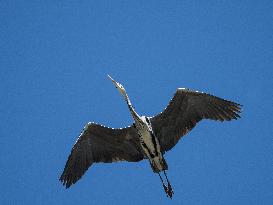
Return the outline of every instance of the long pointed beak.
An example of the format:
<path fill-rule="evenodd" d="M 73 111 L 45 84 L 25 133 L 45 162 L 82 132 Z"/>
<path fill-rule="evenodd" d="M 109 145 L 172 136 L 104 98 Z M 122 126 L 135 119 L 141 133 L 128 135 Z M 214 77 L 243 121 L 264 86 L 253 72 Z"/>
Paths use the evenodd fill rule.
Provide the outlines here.
<path fill-rule="evenodd" d="M 113 83 L 116 82 L 110 75 L 107 75 L 108 77 Z"/>
<path fill-rule="evenodd" d="M 117 88 L 117 81 L 116 81 L 109 75 L 107 75 L 108 77 Z"/>

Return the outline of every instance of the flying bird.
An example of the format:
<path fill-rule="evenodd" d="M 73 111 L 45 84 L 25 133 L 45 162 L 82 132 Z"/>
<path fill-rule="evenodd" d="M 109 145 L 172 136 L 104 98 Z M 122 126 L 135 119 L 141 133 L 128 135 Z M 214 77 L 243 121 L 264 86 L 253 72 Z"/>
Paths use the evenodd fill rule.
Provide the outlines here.
<path fill-rule="evenodd" d="M 92 122 L 87 123 L 74 145 L 69 156 L 60 179 L 63 184 L 67 188 L 76 183 L 93 163 L 97 163 L 101 162 L 108 163 L 122 161 L 137 162 L 145 159 L 149 160 L 153 172 L 159 175 L 163 187 L 168 197 L 172 198 L 174 192 L 166 173 L 168 166 L 164 158 L 164 154 L 175 146 L 181 137 L 187 134 L 190 130 L 194 128 L 197 123 L 203 119 L 208 119 L 222 122 L 240 118 L 241 105 L 237 103 L 222 99 L 212 95 L 184 88 L 178 88 L 175 94 L 164 111 L 153 117 L 140 116 L 135 110 L 128 96 L 124 87 L 118 82 L 108 75 L 110 79 L 119 92 L 123 97 L 128 107 L 134 121 L 132 125 L 125 128 L 115 129 L 111 128 Z M 165 178 L 164 181 L 161 175 L 163 171 Z"/>

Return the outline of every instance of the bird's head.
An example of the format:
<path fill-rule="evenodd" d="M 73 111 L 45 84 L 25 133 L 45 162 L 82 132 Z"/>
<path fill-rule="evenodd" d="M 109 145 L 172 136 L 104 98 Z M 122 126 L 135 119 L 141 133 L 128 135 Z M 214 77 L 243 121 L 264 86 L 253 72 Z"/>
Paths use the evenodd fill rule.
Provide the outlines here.
<path fill-rule="evenodd" d="M 126 94 L 126 91 L 124 87 L 118 82 L 113 79 L 109 74 L 108 76 L 109 78 L 112 82 L 116 88 L 117 88 L 121 95 L 123 95 L 125 98 Z"/>

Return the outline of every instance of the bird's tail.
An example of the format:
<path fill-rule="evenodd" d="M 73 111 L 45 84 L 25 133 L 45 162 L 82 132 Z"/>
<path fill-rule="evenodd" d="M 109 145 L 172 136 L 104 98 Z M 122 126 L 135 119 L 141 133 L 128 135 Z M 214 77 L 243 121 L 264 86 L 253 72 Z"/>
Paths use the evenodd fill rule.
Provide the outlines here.
<path fill-rule="evenodd" d="M 168 170 L 168 166 L 163 156 L 162 157 L 162 164 L 163 170 Z"/>
<path fill-rule="evenodd" d="M 153 172 L 158 173 L 165 170 L 168 170 L 168 166 L 163 156 L 161 157 L 158 156 L 158 157 L 153 158 L 150 162 L 151 166 L 153 170 Z"/>

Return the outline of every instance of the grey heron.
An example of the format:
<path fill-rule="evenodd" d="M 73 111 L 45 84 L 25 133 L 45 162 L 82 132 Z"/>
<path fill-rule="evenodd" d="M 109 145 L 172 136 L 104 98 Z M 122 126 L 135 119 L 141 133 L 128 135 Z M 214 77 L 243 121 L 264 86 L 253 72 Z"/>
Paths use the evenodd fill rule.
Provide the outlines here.
<path fill-rule="evenodd" d="M 203 119 L 217 120 L 222 122 L 240 118 L 241 105 L 237 103 L 222 99 L 212 95 L 184 88 L 178 88 L 175 94 L 164 111 L 153 117 L 140 116 L 133 107 L 124 87 L 118 82 L 108 75 L 110 79 L 119 92 L 123 97 L 135 122 L 132 125 L 121 129 L 114 129 L 92 122 L 87 123 L 74 145 L 69 156 L 60 179 L 63 184 L 67 188 L 76 183 L 93 163 L 97 163 L 101 162 L 108 163 L 122 161 L 137 162 L 145 159 L 149 160 L 153 172 L 158 174 L 164 189 L 168 197 L 172 198 L 173 190 L 166 173 L 168 166 L 164 158 L 164 154 L 175 146 L 181 137 L 187 134 L 190 130 L 194 128 L 197 123 Z M 164 173 L 165 179 L 163 180 L 161 173 Z"/>

